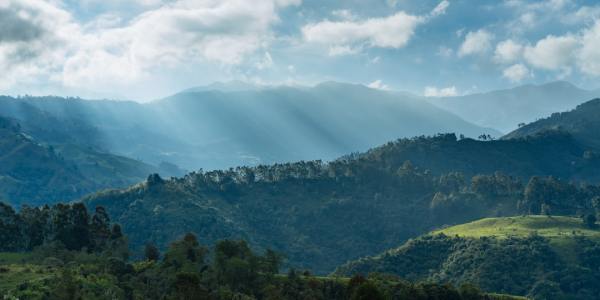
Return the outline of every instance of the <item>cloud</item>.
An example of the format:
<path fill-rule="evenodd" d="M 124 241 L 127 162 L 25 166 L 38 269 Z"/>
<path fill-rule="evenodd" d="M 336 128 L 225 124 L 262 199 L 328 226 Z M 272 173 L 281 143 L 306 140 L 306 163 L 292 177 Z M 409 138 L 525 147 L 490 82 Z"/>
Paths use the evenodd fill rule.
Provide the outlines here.
<path fill-rule="evenodd" d="M 248 57 L 258 55 L 273 39 L 272 26 L 279 22 L 278 10 L 283 7 L 300 4 L 301 0 L 266 0 L 260 1 L 230 0 L 175 0 L 146 11 L 124 24 L 120 24 L 118 18 L 103 15 L 87 24 L 78 23 L 70 13 L 54 3 L 40 0 L 6 0 L 0 3 L 0 66 L 4 70 L 13 70 L 11 74 L 0 75 L 0 80 L 7 88 L 23 78 L 14 77 L 21 73 L 29 80 L 38 77 L 41 81 L 58 82 L 64 86 L 93 89 L 113 89 L 115 85 L 126 86 L 133 82 L 139 82 L 165 69 L 172 69 L 197 63 L 213 64 L 223 66 L 234 66 L 246 62 Z M 270 55 L 265 54 L 262 63 L 262 67 L 268 67 Z M 158 5 L 160 1 L 150 1 L 147 5 Z"/>
<path fill-rule="evenodd" d="M 579 42 L 576 36 L 571 35 L 557 36 L 550 35 L 545 38 L 540 40 L 533 46 L 527 46 L 524 50 L 524 57 L 528 63 L 537 68 L 548 70 L 565 70 L 570 68 L 573 61 L 575 51 L 578 47 Z"/>
<path fill-rule="evenodd" d="M 596 76 L 600 76 L 600 19 L 590 28 L 584 31 L 581 37 L 581 45 L 576 56 L 578 64 L 582 72 L 586 74 Z"/>
<path fill-rule="evenodd" d="M 424 93 L 423 93 L 425 97 L 448 97 L 457 96 L 458 94 L 457 88 L 454 86 L 452 86 L 444 88 L 439 88 L 432 86 L 428 86 L 424 89 Z"/>
<path fill-rule="evenodd" d="M 430 17 L 436 17 L 445 14 L 447 9 L 450 5 L 450 2 L 446 0 L 445 0 L 441 2 L 430 12 Z"/>
<path fill-rule="evenodd" d="M 356 19 L 356 17 L 350 10 L 346 9 L 342 9 L 338 10 L 335 10 L 331 12 L 332 15 L 342 20 L 352 20 Z"/>
<path fill-rule="evenodd" d="M 494 61 L 500 63 L 510 63 L 514 62 L 518 60 L 522 57 L 524 47 L 520 44 L 510 39 L 508 39 L 497 44 L 495 51 L 494 57 Z"/>
<path fill-rule="evenodd" d="M 422 17 L 409 15 L 403 12 L 399 12 L 391 16 L 383 18 L 375 18 L 360 22 L 343 21 L 339 22 L 327 21 L 307 25 L 302 28 L 303 35 L 306 41 L 324 44 L 328 44 L 339 47 L 349 47 L 353 45 L 364 45 L 369 47 L 390 48 L 399 48 L 404 47 L 414 33 L 415 28 L 423 21 Z"/>
<path fill-rule="evenodd" d="M 503 77 L 504 77 L 508 79 L 512 82 L 519 82 L 528 77 L 531 77 L 531 73 L 527 67 L 525 65 L 521 64 L 515 64 L 503 70 Z"/>
<path fill-rule="evenodd" d="M 488 51 L 491 47 L 491 42 L 493 38 L 493 34 L 483 29 L 474 32 L 470 32 L 466 35 L 465 39 L 460 47 L 458 51 L 458 56 L 461 57 L 472 55 L 482 54 Z"/>
<path fill-rule="evenodd" d="M 369 88 L 383 90 L 387 91 L 391 90 L 390 87 L 384 84 L 383 84 L 382 80 L 377 80 L 372 82 L 367 85 Z"/>
<path fill-rule="evenodd" d="M 444 13 L 449 4 L 449 1 L 443 1 L 438 5 L 427 16 L 419 16 L 411 15 L 401 11 L 387 17 L 376 18 L 372 18 L 364 20 L 353 20 L 333 21 L 327 20 L 315 23 L 308 24 L 301 28 L 302 34 L 305 41 L 318 44 L 327 45 L 330 47 L 329 55 L 339 55 L 356 53 L 365 48 L 387 48 L 396 49 L 404 47 L 413 36 L 417 27 L 426 22 L 431 18 L 438 16 Z"/>

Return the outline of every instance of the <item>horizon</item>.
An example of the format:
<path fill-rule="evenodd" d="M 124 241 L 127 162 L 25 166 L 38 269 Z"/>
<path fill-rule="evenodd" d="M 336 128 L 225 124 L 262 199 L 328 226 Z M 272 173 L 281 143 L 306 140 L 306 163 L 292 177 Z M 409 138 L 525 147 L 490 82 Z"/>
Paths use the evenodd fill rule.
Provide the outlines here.
<path fill-rule="evenodd" d="M 78 98 L 82 100 L 99 101 L 113 101 L 136 102 L 142 104 L 150 103 L 166 99 L 184 93 L 198 93 L 214 91 L 218 91 L 224 93 L 232 93 L 244 91 L 261 90 L 267 90 L 281 88 L 312 89 L 324 84 L 333 83 L 343 85 L 347 85 L 360 86 L 366 88 L 383 92 L 388 92 L 396 94 L 408 94 L 408 96 L 426 99 L 437 99 L 463 97 L 477 95 L 483 95 L 496 92 L 515 90 L 528 87 L 542 87 L 555 84 L 566 83 L 577 89 L 589 92 L 595 92 L 600 91 L 600 88 L 586 89 L 566 80 L 558 80 L 539 83 L 526 83 L 514 86 L 503 88 L 479 91 L 473 91 L 469 93 L 453 95 L 432 95 L 416 94 L 406 90 L 385 89 L 369 86 L 368 84 L 349 82 L 336 81 L 332 80 L 319 82 L 312 85 L 294 84 L 280 83 L 282 84 L 260 84 L 238 80 L 231 80 L 229 81 L 216 81 L 206 85 L 192 86 L 154 98 L 145 100 L 124 98 L 87 98 L 76 95 L 34 94 L 0 94 L 0 97 L 6 97 L 19 98 L 28 97 L 41 98 L 48 97 L 71 98 Z M 229 88 L 233 84 L 243 84 L 248 86 L 248 89 L 243 89 Z"/>

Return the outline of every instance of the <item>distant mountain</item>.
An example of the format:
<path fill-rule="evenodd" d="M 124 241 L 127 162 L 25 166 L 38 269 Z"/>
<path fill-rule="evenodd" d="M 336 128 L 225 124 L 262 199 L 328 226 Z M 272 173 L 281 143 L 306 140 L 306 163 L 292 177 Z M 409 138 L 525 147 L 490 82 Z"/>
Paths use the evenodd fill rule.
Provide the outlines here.
<path fill-rule="evenodd" d="M 600 91 L 589 91 L 581 89 L 565 81 L 558 81 L 541 85 L 527 85 L 505 90 L 493 91 L 493 92 L 454 97 L 428 98 L 428 101 L 459 116 L 464 119 L 480 126 L 494 128 L 505 133 L 510 132 L 518 128 L 518 124 L 531 122 L 556 112 L 568 110 L 586 101 L 600 96 Z"/>
<path fill-rule="evenodd" d="M 318 161 L 239 168 L 221 171 L 191 173 L 183 177 L 165 180 L 153 175 L 145 182 L 126 189 L 101 192 L 84 198 L 88 207 L 104 206 L 129 236 L 131 244 L 138 253 L 146 242 L 151 241 L 163 247 L 174 237 L 189 231 L 196 232 L 203 242 L 209 245 L 226 238 L 243 238 L 258 248 L 271 248 L 286 254 L 290 265 L 297 268 L 309 268 L 321 274 L 329 272 L 342 263 L 362 256 L 375 254 L 442 225 L 468 221 L 488 216 L 519 215 L 518 202 L 532 211 L 540 211 L 541 204 L 537 201 L 523 202 L 524 185 L 533 175 L 552 176 L 566 180 L 576 179 L 593 182 L 600 180 L 600 159 L 584 157 L 585 149 L 567 134 L 550 133 L 522 139 L 490 141 L 459 140 L 453 135 L 398 140 L 361 154 L 350 155 L 328 163 Z M 600 193 L 581 194 L 569 192 L 564 195 L 550 192 L 556 186 L 571 191 L 555 182 L 550 187 L 539 189 L 549 191 L 548 197 L 543 197 L 553 209 L 575 213 L 577 209 L 562 203 L 584 203 Z M 561 195 L 560 199 L 553 199 L 554 195 Z M 495 175 L 474 177 L 479 174 Z M 588 203 L 580 207 L 591 207 Z"/>
<path fill-rule="evenodd" d="M 329 82 L 310 88 L 281 87 L 249 91 L 233 92 L 210 91 L 178 94 L 148 105 L 155 110 L 169 113 L 162 117 L 165 123 L 179 133 L 182 138 L 203 147 L 205 155 L 212 155 L 210 163 L 201 157 L 195 166 L 209 169 L 237 165 L 319 159 L 329 160 L 350 152 L 361 151 L 393 139 L 421 135 L 430 135 L 442 132 L 457 132 L 473 137 L 486 133 L 497 135 L 495 131 L 480 128 L 416 98 L 404 97 L 362 86 Z"/>
<path fill-rule="evenodd" d="M 96 151 L 86 147 L 69 144 L 51 145 L 43 144 L 22 131 L 21 127 L 16 120 L 0 117 L 0 199 L 13 204 L 22 204 L 37 205 L 64 200 L 73 200 L 86 194 L 107 188 L 124 187 L 143 180 L 149 173 L 157 172 L 156 168 L 134 160 Z"/>
<path fill-rule="evenodd" d="M 166 161 L 188 170 L 229 168 L 236 166 L 318 159 L 330 160 L 351 152 L 362 151 L 396 138 L 436 134 L 442 132 L 455 132 L 472 138 L 482 134 L 501 135 L 496 131 L 478 127 L 417 97 L 371 89 L 364 86 L 329 82 L 311 88 L 299 87 L 256 87 L 236 82 L 188 90 L 164 99 L 144 104 L 114 101 L 92 101 L 52 97 L 15 99 L 8 97 L 0 98 L 0 114 L 18 119 L 26 131 L 37 138 L 58 143 L 84 144 L 106 151 L 142 160 L 155 166 Z"/>
<path fill-rule="evenodd" d="M 562 131 L 567 132 L 583 144 L 588 145 L 600 151 L 600 99 L 594 99 L 578 106 L 573 110 L 561 113 L 555 113 L 548 117 L 531 123 L 521 127 L 503 137 L 504 139 L 519 138 L 530 136 L 546 131 Z"/>
<path fill-rule="evenodd" d="M 267 88 L 266 86 L 264 87 L 241 81 L 230 81 L 226 82 L 215 82 L 211 84 L 204 86 L 200 86 L 187 89 L 180 93 L 190 93 L 210 91 L 232 92 L 249 91 L 253 91 L 258 90 L 262 88 Z"/>
<path fill-rule="evenodd" d="M 350 262 L 336 270 L 336 275 L 366 274 L 373 272 L 393 274 L 409 280 L 449 283 L 456 285 L 470 283 L 488 292 L 499 292 L 527 296 L 531 299 L 599 299 L 600 289 L 600 279 L 597 274 L 600 263 L 598 256 L 600 245 L 600 229 L 585 226 L 580 218 L 552 216 L 525 216 L 527 217 L 492 218 L 448 228 L 411 240 L 402 246 L 377 255 Z"/>

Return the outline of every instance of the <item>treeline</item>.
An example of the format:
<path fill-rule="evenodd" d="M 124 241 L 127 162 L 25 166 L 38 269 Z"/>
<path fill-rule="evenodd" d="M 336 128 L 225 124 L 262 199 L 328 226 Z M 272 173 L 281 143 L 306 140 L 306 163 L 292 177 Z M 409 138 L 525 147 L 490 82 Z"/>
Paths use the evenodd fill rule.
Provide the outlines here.
<path fill-rule="evenodd" d="M 19 252 L 30 251 L 41 246 L 58 245 L 68 250 L 79 251 L 85 251 L 93 253 L 110 252 L 111 255 L 127 258 L 128 250 L 127 240 L 123 234 L 119 224 L 111 224 L 109 216 L 103 207 L 97 207 L 91 216 L 83 203 L 65 204 L 57 204 L 53 206 L 34 207 L 24 206 L 17 212 L 10 206 L 0 201 L 0 252 Z"/>

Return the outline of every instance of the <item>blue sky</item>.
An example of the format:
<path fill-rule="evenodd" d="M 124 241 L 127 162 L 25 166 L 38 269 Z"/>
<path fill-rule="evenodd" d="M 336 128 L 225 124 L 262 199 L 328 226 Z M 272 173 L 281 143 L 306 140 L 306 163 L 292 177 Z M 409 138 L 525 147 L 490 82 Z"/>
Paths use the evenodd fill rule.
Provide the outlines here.
<path fill-rule="evenodd" d="M 560 0 L 538 1 L 511 0 L 243 0 L 5 0 L 0 3 L 0 66 L 4 71 L 0 76 L 0 94 L 50 94 L 146 100 L 160 98 L 191 86 L 206 85 L 216 81 L 241 80 L 263 85 L 289 84 L 308 85 L 330 80 L 365 84 L 377 88 L 407 91 L 431 96 L 467 94 L 531 83 L 565 80 L 588 89 L 599 88 L 600 68 L 600 2 L 588 0 Z"/>

